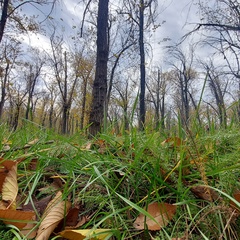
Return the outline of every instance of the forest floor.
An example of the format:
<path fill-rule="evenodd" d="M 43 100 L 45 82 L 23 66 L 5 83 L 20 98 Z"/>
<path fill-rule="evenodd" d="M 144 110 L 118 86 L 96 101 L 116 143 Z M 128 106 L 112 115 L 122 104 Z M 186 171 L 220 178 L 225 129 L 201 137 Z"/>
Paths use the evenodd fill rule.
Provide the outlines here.
<path fill-rule="evenodd" d="M 214 130 L 183 134 L 177 134 L 153 132 L 144 134 L 133 130 L 117 136 L 106 133 L 90 141 L 80 133 L 73 136 L 64 136 L 55 134 L 45 129 L 41 129 L 33 124 L 29 124 L 16 132 L 10 132 L 6 126 L 0 125 L 0 239 L 4 240 L 11 239 L 145 239 L 193 240 L 202 239 L 240 239 L 240 129 Z"/>

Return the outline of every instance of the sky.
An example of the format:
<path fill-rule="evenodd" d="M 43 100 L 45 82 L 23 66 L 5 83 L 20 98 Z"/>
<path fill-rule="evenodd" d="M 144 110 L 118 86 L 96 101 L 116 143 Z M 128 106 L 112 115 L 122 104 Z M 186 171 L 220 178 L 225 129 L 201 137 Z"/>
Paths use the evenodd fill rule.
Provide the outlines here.
<path fill-rule="evenodd" d="M 199 18 L 197 15 L 197 11 L 196 7 L 192 4 L 192 0 L 158 0 L 159 10 L 159 15 L 157 21 L 160 23 L 165 22 L 156 31 L 149 40 L 153 46 L 155 59 L 160 59 L 163 54 L 163 50 L 165 46 L 173 44 L 179 41 L 182 36 L 194 28 L 194 23 L 199 22 Z M 62 33 L 68 37 L 65 39 L 69 39 L 69 35 L 74 35 L 79 29 L 82 20 L 83 10 L 84 7 L 82 3 L 79 3 L 79 0 L 61 0 L 56 6 L 53 11 L 51 15 L 54 19 L 49 19 L 43 22 L 43 26 L 49 33 L 52 29 L 51 26 L 53 21 L 57 26 L 57 30 L 60 34 Z M 45 48 L 49 48 L 49 37 L 42 34 L 30 34 L 23 36 L 25 43 L 34 47 Z M 46 18 L 38 10 L 33 8 L 29 10 L 29 5 L 26 9 L 26 11 L 33 13 L 35 10 L 37 15 L 39 15 L 39 20 L 41 21 Z M 49 12 L 49 7 L 44 7 L 46 8 L 41 8 L 42 12 L 46 14 Z M 168 41 L 163 42 L 164 39 L 172 39 Z M 113 0 L 110 0 L 110 4 Z"/>

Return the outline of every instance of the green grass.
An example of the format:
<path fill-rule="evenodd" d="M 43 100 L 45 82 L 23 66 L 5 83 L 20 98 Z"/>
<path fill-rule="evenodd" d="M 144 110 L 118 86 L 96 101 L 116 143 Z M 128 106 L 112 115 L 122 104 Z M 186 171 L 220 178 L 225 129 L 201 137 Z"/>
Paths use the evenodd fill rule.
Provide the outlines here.
<path fill-rule="evenodd" d="M 53 180 L 52 176 L 60 176 L 62 183 L 62 189 L 64 198 L 81 207 L 80 216 L 90 216 L 88 221 L 80 228 L 103 228 L 112 229 L 115 239 L 170 239 L 184 236 L 191 240 L 204 239 L 239 239 L 240 233 L 240 217 L 233 214 L 229 206 L 229 201 L 235 201 L 232 197 L 235 190 L 240 190 L 239 178 L 240 156 L 240 133 L 238 129 L 232 129 L 207 132 L 202 131 L 198 134 L 192 135 L 185 132 L 185 142 L 178 146 L 171 143 L 167 144 L 161 144 L 167 137 L 156 132 L 146 134 L 140 133 L 134 130 L 120 136 L 115 136 L 106 133 L 99 136 L 100 142 L 93 140 L 90 150 L 83 147 L 90 141 L 81 135 L 67 136 L 60 136 L 30 123 L 23 128 L 11 133 L 5 125 L 0 125 L 0 149 L 4 147 L 3 141 L 8 142 L 10 150 L 1 152 L 3 159 L 17 159 L 23 157 L 27 158 L 19 164 L 18 171 L 19 192 L 25 198 L 21 201 L 25 203 L 33 202 L 34 198 L 40 199 L 51 194 L 56 190 L 49 187 Z M 172 221 L 160 231 L 140 231 L 133 228 L 133 222 L 140 213 L 147 214 L 143 207 L 155 201 L 176 204 L 177 211 Z M 218 199 L 211 202 L 195 196 L 190 188 L 201 185 L 206 185 L 213 189 L 218 195 Z M 36 169 L 30 169 L 29 165 L 34 157 L 37 162 Z M 23 147 L 35 138 L 39 141 L 28 148 Z M 177 135 L 169 133 L 168 136 L 174 137 Z M 41 191 L 44 187 L 48 187 L 45 191 Z M 236 202 L 238 208 L 240 204 Z"/>

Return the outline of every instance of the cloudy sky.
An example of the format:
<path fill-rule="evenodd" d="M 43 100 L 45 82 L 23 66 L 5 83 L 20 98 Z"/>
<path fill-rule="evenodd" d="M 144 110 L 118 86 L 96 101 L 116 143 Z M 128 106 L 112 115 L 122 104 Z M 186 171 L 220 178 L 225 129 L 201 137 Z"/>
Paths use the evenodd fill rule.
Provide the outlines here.
<path fill-rule="evenodd" d="M 150 40 L 153 45 L 156 54 L 158 51 L 161 55 L 161 49 L 166 45 L 170 45 L 178 41 L 184 34 L 193 29 L 195 23 L 199 21 L 199 17 L 197 15 L 197 11 L 196 7 L 192 4 L 192 0 L 159 0 L 159 11 L 158 22 L 161 23 L 164 21 L 167 21 L 155 32 Z M 57 25 L 57 31 L 66 35 L 74 35 L 79 28 L 81 22 L 84 5 L 77 0 L 61 0 L 56 6 L 51 15 L 54 19 L 49 19 L 44 22 L 43 26 L 47 31 L 51 31 L 51 26 L 53 22 Z M 24 41 L 28 44 L 32 46 L 36 46 L 43 47 L 47 46 L 49 42 L 48 38 L 43 35 L 35 35 L 31 34 L 24 37 Z M 49 14 L 49 7 L 41 8 L 41 9 L 44 14 L 39 13 L 35 8 L 29 9 L 29 5 L 26 11 L 34 12 L 35 10 L 41 22 L 45 17 L 48 12 Z M 166 42 L 162 42 L 162 39 L 170 38 L 171 40 Z"/>

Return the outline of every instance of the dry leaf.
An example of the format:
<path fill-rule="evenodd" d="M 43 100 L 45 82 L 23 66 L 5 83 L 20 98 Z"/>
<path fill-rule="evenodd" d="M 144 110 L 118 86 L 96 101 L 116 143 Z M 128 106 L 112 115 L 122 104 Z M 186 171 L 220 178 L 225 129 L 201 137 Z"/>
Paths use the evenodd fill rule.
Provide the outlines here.
<path fill-rule="evenodd" d="M 37 232 L 37 228 L 35 228 L 37 224 L 36 222 L 28 222 L 24 228 L 20 231 L 21 235 L 24 236 L 24 239 L 32 239 L 36 237 Z M 34 221 L 36 221 L 36 215 L 34 215 L 32 219 Z"/>
<path fill-rule="evenodd" d="M 15 163 L 8 172 L 6 176 L 2 185 L 2 200 L 6 202 L 9 202 L 9 204 L 7 208 L 14 208 L 15 210 L 16 204 L 15 204 L 18 191 L 17 174 L 17 164 Z"/>
<path fill-rule="evenodd" d="M 71 204 L 70 202 L 63 201 L 62 198 L 62 193 L 59 191 L 56 195 L 49 203 L 42 217 L 42 221 L 39 227 L 37 234 L 36 240 L 44 240 L 48 239 L 51 234 L 58 224 L 64 217 L 67 213 L 70 208 Z"/>
<path fill-rule="evenodd" d="M 88 229 L 85 229 L 81 230 L 65 230 L 61 232 L 60 233 L 61 236 L 67 239 L 72 240 L 84 240 L 87 236 L 88 238 L 89 239 L 93 239 L 104 240 L 109 237 L 112 236 L 112 231 L 109 229 L 98 229 L 94 230 Z M 89 238 L 92 236 L 94 238 Z"/>
<path fill-rule="evenodd" d="M 240 191 L 235 191 L 233 195 L 233 198 L 240 203 Z M 232 201 L 230 201 L 230 206 L 238 212 L 239 215 L 240 212 L 239 207 Z"/>
<path fill-rule="evenodd" d="M 76 226 L 78 222 L 79 214 L 80 209 L 75 207 L 73 208 L 71 208 L 67 214 L 65 218 L 66 219 L 62 219 L 55 230 L 55 232 L 59 232 L 63 230 L 63 229 L 67 230 L 65 229 L 74 229 L 78 228 Z"/>
<path fill-rule="evenodd" d="M 179 146 L 183 145 L 184 141 L 178 137 L 170 137 L 168 138 L 161 143 L 162 146 L 166 146 L 165 145 L 172 147 L 181 147 Z"/>
<path fill-rule="evenodd" d="M 210 188 L 206 186 L 202 185 L 197 185 L 199 186 L 194 186 L 190 188 L 191 192 L 194 193 L 195 196 L 201 199 L 212 202 L 213 201 L 215 201 L 220 198 L 219 194 L 217 192 Z"/>
<path fill-rule="evenodd" d="M 3 144 L 2 151 L 8 151 L 12 148 L 8 145 L 4 145 Z"/>
<path fill-rule="evenodd" d="M 76 226 L 78 222 L 78 218 L 80 209 L 75 207 L 76 208 L 72 208 L 68 213 L 66 217 L 66 226 Z"/>
<path fill-rule="evenodd" d="M 9 172 L 14 165 L 16 165 L 16 162 L 14 161 L 9 160 L 5 160 L 1 158 L 0 159 L 0 193 L 2 190 L 2 186 L 6 176 L 7 176 Z"/>
<path fill-rule="evenodd" d="M 0 218 L 5 220 L 3 220 L 5 224 L 10 224 L 15 226 L 21 230 L 22 229 L 26 226 L 28 222 L 32 222 L 35 218 L 35 214 L 34 212 L 26 211 L 21 211 L 9 209 L 5 209 L 7 210 L 0 210 Z"/>
<path fill-rule="evenodd" d="M 175 214 L 176 210 L 176 206 L 171 204 L 165 203 L 159 203 L 156 202 L 149 204 L 146 211 L 155 219 L 155 221 L 153 220 L 141 213 L 140 214 L 136 219 L 134 223 L 134 227 L 139 230 L 141 230 L 145 229 L 145 225 L 147 225 L 149 231 L 150 230 L 159 230 L 163 227 L 167 225 L 172 219 Z"/>
<path fill-rule="evenodd" d="M 0 209 L 4 210 L 7 209 L 8 204 L 6 202 L 2 201 L 0 201 Z"/>
<path fill-rule="evenodd" d="M 31 159 L 30 163 L 29 161 L 28 169 L 34 171 L 36 171 L 38 163 L 38 158 L 34 158 L 32 159 Z"/>
<path fill-rule="evenodd" d="M 23 205 L 22 208 L 23 211 L 32 211 L 36 209 L 39 215 L 41 216 L 45 210 L 49 202 L 51 201 L 52 197 L 50 194 L 49 196 L 47 196 L 39 200 L 37 200 L 37 199 L 33 197 L 32 202 L 29 201 L 28 204 Z"/>
<path fill-rule="evenodd" d="M 31 147 L 31 146 L 36 144 L 39 140 L 38 138 L 36 139 L 35 139 L 31 141 L 24 145 L 26 146 L 23 147 L 27 148 L 25 147 Z"/>

